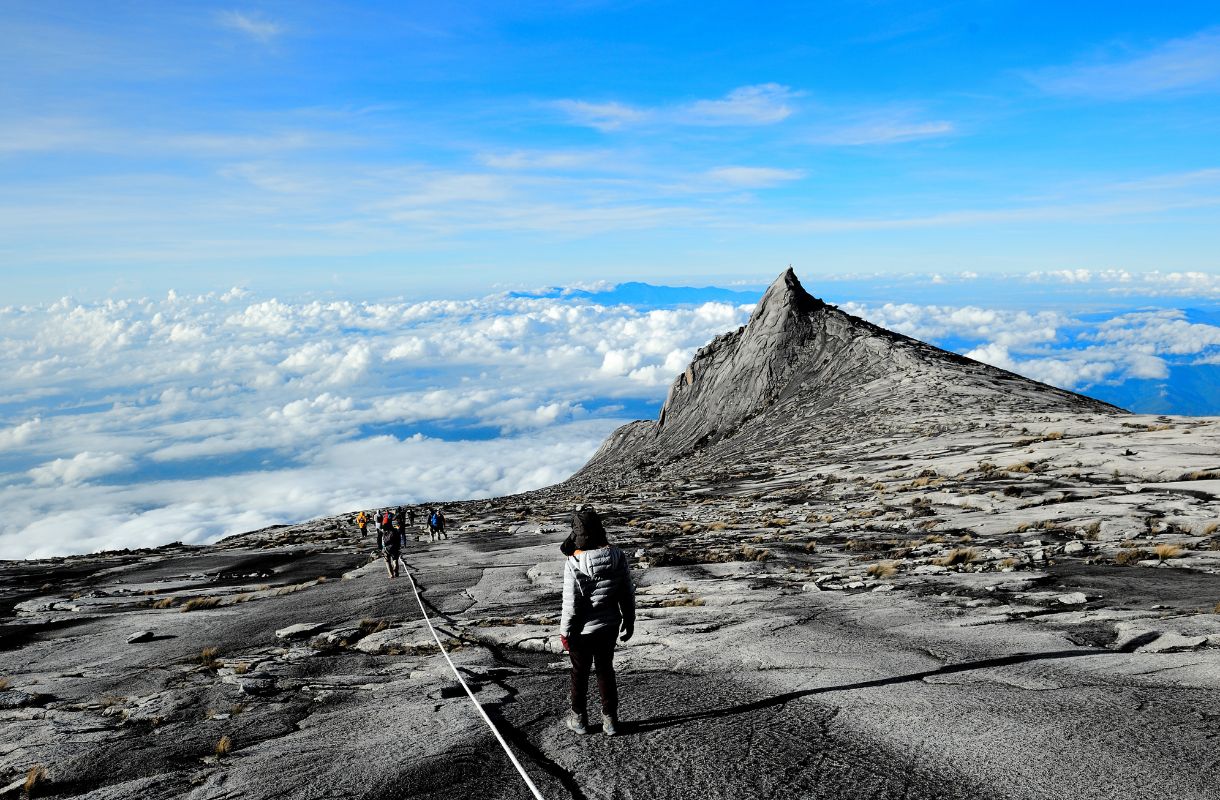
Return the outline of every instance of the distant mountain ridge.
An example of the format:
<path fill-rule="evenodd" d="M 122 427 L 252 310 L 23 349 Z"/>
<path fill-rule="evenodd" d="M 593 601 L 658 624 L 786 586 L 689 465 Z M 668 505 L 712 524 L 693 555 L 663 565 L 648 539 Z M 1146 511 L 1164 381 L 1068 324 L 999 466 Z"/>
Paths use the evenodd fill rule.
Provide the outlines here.
<path fill-rule="evenodd" d="M 807 293 L 790 267 L 768 288 L 745 326 L 720 336 L 699 350 L 685 371 L 675 379 L 657 420 L 632 422 L 614 432 L 585 467 L 572 478 L 578 483 L 597 474 L 626 475 L 654 464 L 672 462 L 697 453 L 706 458 L 733 450 L 737 459 L 766 447 L 798 447 L 817 437 L 849 435 L 852 430 L 903 423 L 903 416 L 950 418 L 1005 413 L 1080 412 L 1113 414 L 1126 412 L 1099 400 L 1031 380 L 875 325 L 844 312 Z"/>

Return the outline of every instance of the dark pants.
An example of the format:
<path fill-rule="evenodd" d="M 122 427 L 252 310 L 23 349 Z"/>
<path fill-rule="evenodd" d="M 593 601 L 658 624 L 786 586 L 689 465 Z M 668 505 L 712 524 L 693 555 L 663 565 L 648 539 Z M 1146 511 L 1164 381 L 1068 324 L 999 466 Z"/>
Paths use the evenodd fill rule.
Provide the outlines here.
<path fill-rule="evenodd" d="M 613 657 L 617 633 L 617 629 L 609 628 L 587 635 L 573 635 L 569 637 L 569 651 L 571 662 L 571 708 L 578 714 L 586 713 L 590 669 L 595 667 L 603 714 L 616 714 L 618 699 L 616 679 L 613 666 Z"/>

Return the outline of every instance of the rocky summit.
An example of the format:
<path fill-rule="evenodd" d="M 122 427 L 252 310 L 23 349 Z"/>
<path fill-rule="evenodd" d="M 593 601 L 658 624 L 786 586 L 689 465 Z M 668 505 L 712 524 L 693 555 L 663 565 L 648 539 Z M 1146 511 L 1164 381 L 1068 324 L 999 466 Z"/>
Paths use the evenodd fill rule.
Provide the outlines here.
<path fill-rule="evenodd" d="M 1220 795 L 1214 752 L 1220 720 L 1220 419 L 1136 415 L 993 368 L 868 324 L 810 296 L 789 270 L 770 288 L 745 327 L 713 340 L 676 380 L 658 420 L 633 423 L 615 433 L 584 469 L 560 485 L 513 497 L 446 503 L 451 539 L 428 543 L 413 530 L 404 557 L 451 658 L 544 796 L 551 798 L 1214 798 Z M 530 793 L 441 658 L 405 577 L 393 580 L 352 521 L 352 514 L 242 534 L 208 547 L 172 547 L 0 565 L 0 796 L 207 798 L 529 798 Z M 588 502 L 604 513 L 611 537 L 631 558 L 640 609 L 635 637 L 616 651 L 622 705 L 619 737 L 578 736 L 563 726 L 568 677 L 557 631 L 562 541 L 572 507 Z"/>

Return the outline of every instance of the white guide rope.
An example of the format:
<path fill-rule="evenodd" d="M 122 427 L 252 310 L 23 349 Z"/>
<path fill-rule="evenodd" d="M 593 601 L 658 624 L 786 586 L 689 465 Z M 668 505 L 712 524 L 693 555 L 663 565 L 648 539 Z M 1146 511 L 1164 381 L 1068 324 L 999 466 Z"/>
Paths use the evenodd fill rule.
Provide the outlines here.
<path fill-rule="evenodd" d="M 544 800 L 543 796 L 530 778 L 501 735 L 453 663 L 445 649 L 426 611 L 410 570 L 406 570 L 406 574 L 410 582 L 418 604 L 431 633 L 448 665 L 476 708 L 482 718 L 487 724 L 532 793 L 537 800 Z"/>

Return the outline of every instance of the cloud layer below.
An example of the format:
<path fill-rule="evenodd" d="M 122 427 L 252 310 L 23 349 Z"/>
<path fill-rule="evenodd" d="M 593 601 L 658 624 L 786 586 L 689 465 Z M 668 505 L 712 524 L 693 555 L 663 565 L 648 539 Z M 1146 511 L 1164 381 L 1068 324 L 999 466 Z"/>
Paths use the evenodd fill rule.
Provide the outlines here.
<path fill-rule="evenodd" d="M 82 304 L 66 299 L 47 305 L 0 308 L 0 367 L 6 376 L 0 402 L 0 558 L 22 558 L 183 541 L 202 542 L 261 526 L 384 504 L 501 495 L 558 482 L 580 467 L 613 428 L 630 419 L 654 416 L 672 377 L 681 372 L 699 345 L 745 322 L 758 293 L 626 285 L 422 302 L 288 301 L 230 292 Z M 1131 276 L 1076 272 L 1035 274 L 994 283 L 970 274 L 820 284 L 846 312 L 1030 377 L 1143 411 L 1220 412 L 1205 390 L 1220 370 L 1220 321 L 1212 276 Z M 912 296 L 916 287 L 934 287 L 942 303 L 896 302 L 878 297 Z M 1160 291 L 1195 293 L 1196 309 L 1167 308 Z M 1043 308 L 1012 308 L 1020 292 L 1037 293 Z M 1093 312 L 1074 311 L 1087 299 Z"/>

